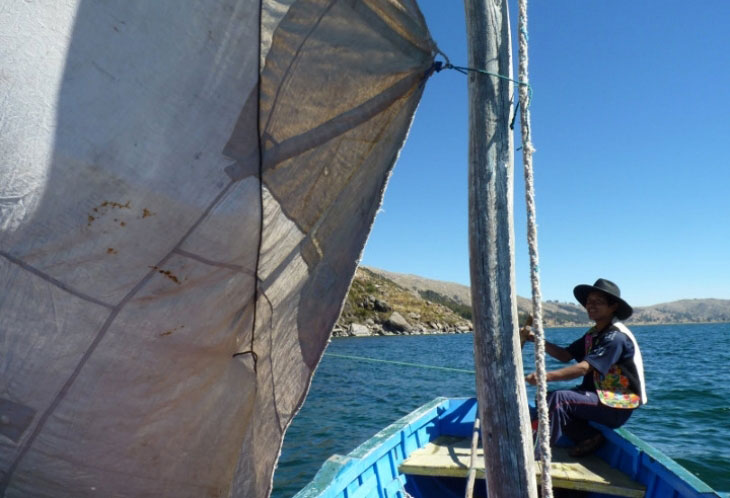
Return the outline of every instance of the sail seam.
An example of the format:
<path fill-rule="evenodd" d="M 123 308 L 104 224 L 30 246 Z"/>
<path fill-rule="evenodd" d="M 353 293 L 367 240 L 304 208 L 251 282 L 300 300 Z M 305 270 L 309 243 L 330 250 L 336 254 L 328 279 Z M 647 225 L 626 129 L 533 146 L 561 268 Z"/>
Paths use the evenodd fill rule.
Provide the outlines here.
<path fill-rule="evenodd" d="M 174 249 L 173 252 L 178 255 L 198 261 L 209 266 L 224 268 L 249 275 L 254 276 L 255 272 L 240 265 L 215 261 L 209 259 L 197 254 L 180 249 Z"/>
<path fill-rule="evenodd" d="M 257 169 L 259 188 L 258 193 L 259 215 L 258 240 L 254 272 L 253 306 L 251 330 L 251 336 L 249 349 L 253 353 L 254 363 L 254 374 L 258 375 L 258 357 L 255 353 L 255 337 L 257 325 L 258 313 L 258 305 L 259 299 L 262 293 L 259 288 L 260 282 L 260 275 L 261 253 L 263 245 L 264 219 L 264 191 L 263 168 L 263 151 L 261 123 L 261 91 L 262 81 L 261 74 L 263 69 L 261 65 L 261 15 L 263 3 L 259 2 L 259 17 L 258 74 L 258 80 L 256 86 L 256 92 L 257 96 L 256 105 L 256 128 L 257 158 L 258 160 Z"/>
<path fill-rule="evenodd" d="M 279 99 L 281 89 L 285 86 L 284 83 L 291 72 L 292 67 L 299 58 L 301 52 L 304 46 L 327 14 L 332 8 L 337 0 L 333 0 L 321 12 L 317 21 L 313 24 L 311 28 L 303 38 L 291 59 L 286 69 L 280 78 L 281 83 L 278 87 L 272 103 L 270 107 L 266 124 L 264 130 L 268 129 Z M 259 78 L 259 97 L 258 102 L 259 120 L 261 111 L 260 106 L 261 101 L 260 88 L 260 75 Z M 259 140 L 262 135 L 259 122 L 259 128 L 258 132 Z M 263 155 L 261 152 L 260 158 L 261 160 Z"/>
<path fill-rule="evenodd" d="M 117 305 L 113 307 L 110 314 L 82 356 L 74 370 L 43 414 L 40 418 L 33 431 L 23 445 L 20 451 L 13 461 L 0 484 L 0 496 L 3 496 L 10 482 L 15 471 L 44 427 L 46 422 L 70 390 L 90 357 L 94 352 L 118 315 L 126 305 L 147 282 L 157 273 L 157 269 L 152 269 L 127 293 Z M 231 180 L 219 193 L 172 249 L 154 266 L 158 267 L 163 266 L 178 250 L 185 241 L 209 214 L 212 209 L 217 205 L 235 182 Z M 0 252 L 3 256 L 7 256 L 5 252 Z"/>
<path fill-rule="evenodd" d="M 4 251 L 0 251 L 0 255 L 6 259 L 11 263 L 19 267 L 50 283 L 56 287 L 86 301 L 90 302 L 109 309 L 113 309 L 115 305 L 99 300 L 81 292 L 40 270 L 25 262 L 9 254 Z"/>
<path fill-rule="evenodd" d="M 276 166 L 291 158 L 317 147 L 337 137 L 341 136 L 385 111 L 393 102 L 403 98 L 413 92 L 415 86 L 424 78 L 419 72 L 418 74 L 410 74 L 401 79 L 376 96 L 371 98 L 352 109 L 338 115 L 304 133 L 286 139 L 267 150 L 265 163 L 267 169 L 276 169 Z"/>

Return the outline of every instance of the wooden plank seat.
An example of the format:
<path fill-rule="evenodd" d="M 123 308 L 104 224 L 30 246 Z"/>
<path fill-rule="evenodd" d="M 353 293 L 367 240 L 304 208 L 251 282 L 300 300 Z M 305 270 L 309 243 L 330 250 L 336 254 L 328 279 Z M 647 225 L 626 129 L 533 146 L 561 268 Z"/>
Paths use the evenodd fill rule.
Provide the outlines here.
<path fill-rule="evenodd" d="M 606 462 L 595 456 L 578 458 L 570 457 L 565 448 L 553 448 L 551 471 L 553 487 L 595 492 L 618 496 L 635 497 L 644 497 L 646 487 L 632 480 L 622 472 L 609 466 Z M 402 474 L 450 477 L 466 477 L 469 469 L 471 451 L 468 439 L 448 436 L 442 436 L 420 449 L 413 452 L 398 468 Z M 485 473 L 483 450 L 480 446 L 477 457 L 477 478 L 484 479 Z M 537 462 L 536 471 L 538 482 L 542 467 L 541 462 Z"/>

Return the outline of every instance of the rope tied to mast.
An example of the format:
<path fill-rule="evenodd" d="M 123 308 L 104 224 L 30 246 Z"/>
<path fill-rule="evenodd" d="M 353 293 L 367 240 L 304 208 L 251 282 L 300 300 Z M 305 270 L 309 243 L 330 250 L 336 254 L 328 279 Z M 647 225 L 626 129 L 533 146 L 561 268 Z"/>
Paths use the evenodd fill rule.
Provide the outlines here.
<path fill-rule="evenodd" d="M 423 82 L 434 73 L 440 72 L 445 69 L 451 69 L 466 75 L 470 72 L 475 72 L 496 77 L 502 79 L 515 83 L 520 87 L 527 87 L 527 106 L 529 107 L 531 103 L 533 92 L 532 86 L 528 82 L 514 79 L 504 75 L 487 71 L 482 69 L 453 65 L 446 54 L 437 47 L 435 47 L 434 52 L 443 57 L 446 61 L 434 61 L 430 68 L 426 71 Z M 518 111 L 521 107 L 521 101 L 518 101 L 515 106 L 513 116 L 510 122 L 510 130 L 513 130 Z M 515 149 L 519 151 L 522 147 Z"/>
<path fill-rule="evenodd" d="M 433 51 L 444 58 L 444 61 L 435 61 L 428 72 L 428 74 L 432 74 L 434 72 L 439 72 L 445 69 L 455 70 L 465 75 L 469 75 L 469 71 L 496 77 L 508 81 L 510 81 L 518 85 L 520 89 L 525 88 L 527 89 L 526 100 L 526 106 L 529 107 L 532 99 L 533 89 L 527 80 L 522 78 L 518 79 L 514 79 L 502 74 L 487 71 L 483 69 L 464 66 L 458 66 L 451 63 L 447 55 L 436 46 Z M 520 109 L 523 106 L 519 105 Z"/>
<path fill-rule="evenodd" d="M 550 472 L 552 458 L 549 437 L 549 420 L 547 402 L 547 387 L 545 361 L 545 343 L 542 312 L 542 303 L 539 272 L 539 260 L 532 156 L 535 151 L 531 141 L 531 132 L 529 102 L 532 94 L 526 90 L 529 88 L 528 59 L 527 0 L 519 0 L 518 12 L 519 38 L 519 59 L 518 74 L 519 80 L 526 83 L 519 88 L 520 121 L 527 215 L 527 232 L 529 249 L 533 315 L 535 328 L 535 359 L 537 379 L 538 437 L 538 451 L 542 464 L 541 480 L 543 497 L 553 498 L 552 480 Z"/>

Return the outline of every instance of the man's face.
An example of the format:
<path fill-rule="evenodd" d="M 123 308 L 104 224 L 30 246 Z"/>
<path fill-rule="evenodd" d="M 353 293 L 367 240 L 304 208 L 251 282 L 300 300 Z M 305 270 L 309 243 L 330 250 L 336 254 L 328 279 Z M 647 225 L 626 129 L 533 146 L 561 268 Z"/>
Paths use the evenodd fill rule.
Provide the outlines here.
<path fill-rule="evenodd" d="M 608 300 L 604 294 L 596 291 L 593 291 L 588 294 L 585 305 L 589 318 L 596 322 L 604 320 L 611 319 L 618 306 L 618 302 L 611 305 L 608 304 Z"/>

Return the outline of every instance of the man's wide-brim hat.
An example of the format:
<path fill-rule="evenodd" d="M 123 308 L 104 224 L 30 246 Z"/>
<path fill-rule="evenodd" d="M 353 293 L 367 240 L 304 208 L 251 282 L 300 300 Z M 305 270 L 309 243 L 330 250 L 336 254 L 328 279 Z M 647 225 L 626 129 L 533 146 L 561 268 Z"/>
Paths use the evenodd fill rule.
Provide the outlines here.
<path fill-rule="evenodd" d="M 573 292 L 577 300 L 585 307 L 587 298 L 590 292 L 598 291 L 608 295 L 615 299 L 618 304 L 615 314 L 617 318 L 622 320 L 631 316 L 633 312 L 632 307 L 620 297 L 620 288 L 614 283 L 605 279 L 600 278 L 592 285 L 585 284 L 576 286 Z"/>

